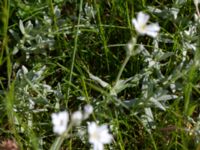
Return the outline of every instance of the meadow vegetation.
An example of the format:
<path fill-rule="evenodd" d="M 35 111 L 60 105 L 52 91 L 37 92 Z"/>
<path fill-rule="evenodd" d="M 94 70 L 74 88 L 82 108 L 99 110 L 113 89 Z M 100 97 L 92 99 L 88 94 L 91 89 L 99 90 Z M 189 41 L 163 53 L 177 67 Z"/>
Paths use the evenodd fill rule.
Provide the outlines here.
<path fill-rule="evenodd" d="M 29 150 L 44 150 L 48 149 L 55 150 L 86 150 L 90 149 L 99 150 L 134 150 L 168 149 L 185 150 L 189 149 L 200 150 L 200 25 L 199 0 L 155 0 L 151 1 L 145 0 L 0 0 L 0 149 Z"/>

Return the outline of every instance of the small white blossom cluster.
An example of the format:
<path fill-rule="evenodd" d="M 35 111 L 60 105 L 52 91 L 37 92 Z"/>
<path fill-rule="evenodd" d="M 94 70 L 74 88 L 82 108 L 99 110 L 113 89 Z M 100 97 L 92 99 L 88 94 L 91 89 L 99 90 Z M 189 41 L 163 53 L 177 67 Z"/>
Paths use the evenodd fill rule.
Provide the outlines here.
<path fill-rule="evenodd" d="M 69 113 L 66 111 L 62 111 L 64 112 L 54 113 L 51 115 L 53 126 L 53 132 L 59 135 L 62 135 L 67 129 L 68 124 L 69 120 Z M 84 110 L 83 113 L 79 110 L 74 112 L 73 114 L 72 112 L 71 119 L 71 123 L 74 125 L 78 125 L 80 124 L 82 120 L 87 119 L 89 116 L 93 111 L 93 107 L 90 105 L 88 104 L 84 106 Z"/>
<path fill-rule="evenodd" d="M 89 122 L 88 125 L 89 143 L 91 143 L 93 145 L 93 149 L 96 150 L 103 150 L 104 148 L 104 144 L 108 144 L 111 143 L 113 138 L 111 134 L 109 134 L 107 125 L 98 126 L 95 122 Z M 64 112 L 54 113 L 51 115 L 52 119 L 53 127 L 53 132 L 59 135 L 63 135 L 66 131 L 67 132 L 69 124 L 69 113 L 66 111 L 62 111 Z M 93 111 L 93 107 L 89 104 L 84 106 L 84 110 L 83 113 L 80 111 L 75 111 L 71 116 L 71 124 L 74 125 L 79 125 L 83 120 L 88 118 Z"/>

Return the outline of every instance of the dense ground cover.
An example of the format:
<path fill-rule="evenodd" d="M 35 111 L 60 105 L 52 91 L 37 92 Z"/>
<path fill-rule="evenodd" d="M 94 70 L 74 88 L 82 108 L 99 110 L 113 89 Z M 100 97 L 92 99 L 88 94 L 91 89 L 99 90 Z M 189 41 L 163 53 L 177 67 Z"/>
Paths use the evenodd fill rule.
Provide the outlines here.
<path fill-rule="evenodd" d="M 200 149 L 200 117 L 199 113 L 200 89 L 200 51 L 200 24 L 199 1 L 195 0 L 163 0 L 157 1 L 135 0 L 30 0 L 1 0 L 0 5 L 0 109 L 0 149 L 12 149 L 8 147 L 19 149 L 50 149 L 54 150 L 63 149 L 93 149 L 97 150 L 108 149 L 124 150 L 141 149 Z"/>

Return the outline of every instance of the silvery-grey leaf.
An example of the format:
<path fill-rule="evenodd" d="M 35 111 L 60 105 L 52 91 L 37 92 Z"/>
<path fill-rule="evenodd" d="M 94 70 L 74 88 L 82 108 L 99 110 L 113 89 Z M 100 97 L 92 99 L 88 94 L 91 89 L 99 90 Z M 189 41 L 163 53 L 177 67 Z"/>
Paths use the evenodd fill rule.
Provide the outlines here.
<path fill-rule="evenodd" d="M 161 96 L 157 98 L 155 98 L 159 101 L 164 101 L 178 98 L 178 96 L 176 95 L 163 95 Z"/>
<path fill-rule="evenodd" d="M 157 107 L 160 108 L 160 109 L 165 111 L 166 109 L 158 100 L 153 98 L 152 96 L 149 100 L 149 101 Z"/>
<path fill-rule="evenodd" d="M 97 82 L 104 88 L 109 86 L 109 84 L 98 77 L 93 75 L 94 74 L 89 73 L 89 77 L 93 80 Z"/>

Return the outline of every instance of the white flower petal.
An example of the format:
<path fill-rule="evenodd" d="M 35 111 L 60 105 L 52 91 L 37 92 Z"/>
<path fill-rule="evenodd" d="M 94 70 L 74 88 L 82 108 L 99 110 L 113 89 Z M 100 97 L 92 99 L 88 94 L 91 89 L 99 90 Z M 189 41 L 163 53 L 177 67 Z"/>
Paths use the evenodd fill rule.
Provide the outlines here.
<path fill-rule="evenodd" d="M 152 37 L 156 37 L 158 33 L 158 32 L 160 29 L 159 25 L 156 23 L 148 25 L 146 27 L 146 34 Z"/>
<path fill-rule="evenodd" d="M 136 27 L 138 27 L 138 23 L 136 19 L 132 19 L 132 24 Z"/>
<path fill-rule="evenodd" d="M 104 148 L 103 144 L 98 142 L 99 143 L 95 143 L 93 149 L 96 150 L 103 150 Z"/>
<path fill-rule="evenodd" d="M 137 20 L 138 24 L 142 25 L 146 25 L 149 19 L 149 15 L 146 14 L 142 12 L 139 12 L 137 16 Z"/>
<path fill-rule="evenodd" d="M 132 18 L 132 22 L 135 27 L 136 30 L 139 34 L 144 35 L 145 33 L 142 25 L 137 22 L 137 20 L 133 19 Z"/>

